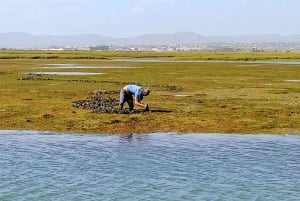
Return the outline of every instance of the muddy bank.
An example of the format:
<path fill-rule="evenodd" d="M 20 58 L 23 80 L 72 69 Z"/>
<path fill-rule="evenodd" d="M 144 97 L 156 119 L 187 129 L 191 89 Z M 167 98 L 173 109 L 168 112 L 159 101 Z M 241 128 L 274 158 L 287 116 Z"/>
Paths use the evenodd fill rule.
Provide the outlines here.
<path fill-rule="evenodd" d="M 72 102 L 72 106 L 76 108 L 84 109 L 88 109 L 98 113 L 119 113 L 118 105 L 119 103 L 117 98 L 111 96 L 114 95 L 119 94 L 119 91 L 94 91 L 92 95 L 88 98 L 85 100 L 80 100 Z"/>

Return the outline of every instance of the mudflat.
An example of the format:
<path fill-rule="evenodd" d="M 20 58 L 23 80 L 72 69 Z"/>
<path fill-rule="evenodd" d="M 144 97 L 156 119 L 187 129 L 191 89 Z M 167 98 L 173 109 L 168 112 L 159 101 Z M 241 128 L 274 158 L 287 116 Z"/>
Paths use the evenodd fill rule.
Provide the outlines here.
<path fill-rule="evenodd" d="M 241 53 L 202 53 L 190 52 L 186 53 L 128 52 L 83 52 L 79 51 L 69 52 L 37 51 L 0 51 L 0 129 L 56 131 L 57 132 L 120 134 L 127 133 L 173 132 L 186 133 L 194 132 L 225 133 L 241 133 L 300 134 L 300 66 L 297 62 L 300 58 L 300 53 L 295 52 Z M 95 92 L 100 96 L 99 101 L 110 100 L 109 105 L 117 104 L 119 90 L 128 83 L 134 83 L 151 89 L 151 94 L 144 98 L 144 102 L 149 103 L 150 111 L 146 112 L 136 106 L 134 113 L 127 113 L 107 112 L 90 107 L 79 107 L 73 104 L 91 100 Z M 248 62 L 261 60 L 273 62 Z M 295 63 L 288 64 L 291 60 Z M 90 68 L 79 68 L 87 66 Z M 200 60 L 204 62 L 194 62 Z"/>

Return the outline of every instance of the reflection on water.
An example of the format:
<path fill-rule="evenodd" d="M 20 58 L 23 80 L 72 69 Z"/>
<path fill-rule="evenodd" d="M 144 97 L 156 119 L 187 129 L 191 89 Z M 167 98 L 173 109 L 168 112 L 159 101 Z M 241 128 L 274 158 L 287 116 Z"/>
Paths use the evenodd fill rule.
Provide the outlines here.
<path fill-rule="evenodd" d="M 211 134 L 177 134 L 113 135 L 79 135 L 44 133 L 28 131 L 0 131 L 0 200 L 142 200 L 282 200 L 297 200 L 300 196 L 300 137 L 291 135 L 282 136 L 266 135 L 233 135 Z"/>
<path fill-rule="evenodd" d="M 85 66 L 74 64 L 48 64 L 42 68 L 55 69 L 86 69 L 134 69 L 139 68 L 141 67 L 136 67 L 120 66 Z"/>
<path fill-rule="evenodd" d="M 286 82 L 300 82 L 300 80 L 286 80 Z"/>
<path fill-rule="evenodd" d="M 187 97 L 192 95 L 184 94 L 176 94 L 173 96 L 180 97 Z"/>
<path fill-rule="evenodd" d="M 265 61 L 258 61 L 260 60 L 254 61 L 236 61 L 218 60 L 169 60 L 151 59 L 115 59 L 111 61 L 124 62 L 151 62 L 158 63 L 156 62 L 167 63 L 234 63 L 251 64 L 272 64 L 291 65 L 300 65 L 300 61 L 269 61 L 271 60 Z M 256 65 L 252 65 L 254 66 Z"/>
<path fill-rule="evenodd" d="M 100 75 L 105 73 L 99 73 L 83 72 L 30 72 L 26 74 L 31 75 Z"/>
<path fill-rule="evenodd" d="M 63 63 L 59 64 L 47 64 L 48 67 L 67 67 L 65 68 L 71 67 L 75 67 L 79 65 L 75 64 L 70 64 Z"/>
<path fill-rule="evenodd" d="M 52 69 L 135 69 L 140 67 L 135 67 L 117 66 L 85 66 L 74 64 L 48 64 L 45 66 L 41 68 Z M 32 75 L 65 75 L 69 76 L 80 75 L 101 75 L 106 73 L 85 72 L 30 72 L 25 74 Z"/>

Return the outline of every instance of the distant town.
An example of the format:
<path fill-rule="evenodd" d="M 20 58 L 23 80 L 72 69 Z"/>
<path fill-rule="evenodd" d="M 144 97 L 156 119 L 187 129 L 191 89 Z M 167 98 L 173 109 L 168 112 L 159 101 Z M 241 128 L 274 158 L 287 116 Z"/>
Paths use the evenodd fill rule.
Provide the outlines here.
<path fill-rule="evenodd" d="M 154 51 L 159 52 L 176 51 L 180 52 L 185 51 L 204 52 L 208 51 L 233 52 L 247 51 L 252 52 L 283 51 L 300 51 L 300 35 L 283 36 L 279 35 L 252 35 L 230 36 L 203 36 L 195 33 L 187 32 L 181 32 L 170 34 L 151 34 L 125 38 L 115 38 L 98 35 L 85 34 L 81 35 L 70 35 L 66 36 L 62 35 L 35 35 L 24 33 L 0 33 L 0 49 L 3 50 L 15 49 L 28 50 L 74 50 L 97 51 Z"/>
<path fill-rule="evenodd" d="M 235 43 L 231 44 L 227 43 L 216 43 L 214 44 L 194 44 L 184 45 L 126 45 L 122 46 L 114 45 L 109 45 L 87 46 L 80 46 L 76 47 L 68 46 L 63 47 L 55 46 L 48 48 L 43 48 L 38 50 L 55 50 L 59 51 L 66 50 L 70 50 L 93 51 L 143 51 L 166 52 L 246 52 L 244 51 L 253 52 L 267 52 L 274 51 L 289 52 L 300 51 L 300 43 L 262 43 L 258 44 L 254 43 Z"/>

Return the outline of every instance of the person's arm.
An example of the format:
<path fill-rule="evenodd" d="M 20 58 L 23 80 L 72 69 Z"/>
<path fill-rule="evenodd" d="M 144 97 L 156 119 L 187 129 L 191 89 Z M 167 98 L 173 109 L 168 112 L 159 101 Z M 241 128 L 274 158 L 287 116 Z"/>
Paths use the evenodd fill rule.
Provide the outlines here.
<path fill-rule="evenodd" d="M 137 97 L 134 97 L 134 104 L 144 108 L 146 109 L 148 104 L 144 104 L 140 101 L 139 101 Z"/>

